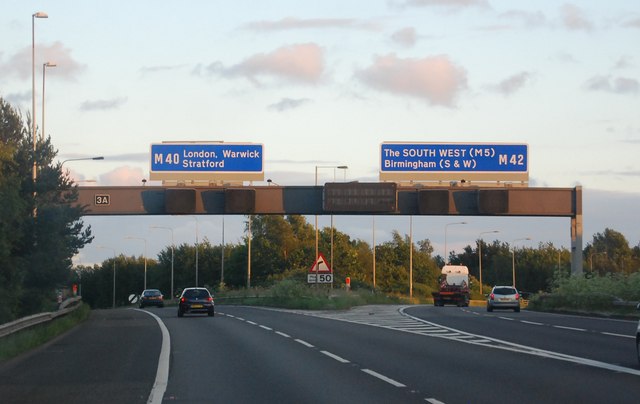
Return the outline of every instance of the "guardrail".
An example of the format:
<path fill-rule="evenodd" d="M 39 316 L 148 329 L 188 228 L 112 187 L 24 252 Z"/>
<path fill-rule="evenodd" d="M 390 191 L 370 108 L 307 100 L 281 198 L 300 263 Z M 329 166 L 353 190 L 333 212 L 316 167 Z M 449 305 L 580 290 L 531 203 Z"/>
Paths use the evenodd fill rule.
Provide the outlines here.
<path fill-rule="evenodd" d="M 27 328 L 50 321 L 58 317 L 63 316 L 71 312 L 81 306 L 77 303 L 81 301 L 81 297 L 76 297 L 65 300 L 61 303 L 58 310 L 54 312 L 49 312 L 37 314 L 29 316 L 4 324 L 0 325 L 0 338 L 4 337 Z"/>

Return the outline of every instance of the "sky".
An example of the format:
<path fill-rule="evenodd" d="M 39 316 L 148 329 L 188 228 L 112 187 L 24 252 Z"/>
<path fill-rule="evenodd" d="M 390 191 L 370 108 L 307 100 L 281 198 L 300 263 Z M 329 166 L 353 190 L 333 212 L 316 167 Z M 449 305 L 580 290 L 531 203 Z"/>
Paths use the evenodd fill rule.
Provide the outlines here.
<path fill-rule="evenodd" d="M 116 0 L 56 1 L 4 0 L 0 18 L 0 95 L 26 115 L 32 108 L 32 39 L 35 43 L 35 81 L 36 121 L 58 150 L 58 161 L 104 155 L 103 161 L 68 161 L 64 166 L 81 185 L 137 185 L 149 176 L 151 144 L 166 141 L 215 141 L 264 144 L 264 180 L 252 185 L 267 185 L 266 178 L 280 185 L 314 185 L 316 166 L 348 166 L 348 170 L 318 169 L 319 184 L 336 180 L 375 182 L 379 180 L 379 150 L 382 142 L 434 143 L 529 144 L 529 187 L 583 187 L 584 246 L 608 227 L 622 233 L 633 247 L 640 243 L 640 221 L 636 212 L 640 196 L 640 2 L 634 0 L 584 1 L 439 0 L 211 1 Z M 355 239 L 379 243 L 389 240 L 394 229 L 417 240 L 429 238 L 439 254 L 473 244 L 480 236 L 526 247 L 548 242 L 560 247 L 570 248 L 569 218 L 399 217 L 364 217 L 334 216 L 335 227 Z M 244 234 L 244 216 L 218 216 L 85 217 L 96 239 L 73 259 L 76 264 L 90 265 L 116 254 L 155 256 L 167 244 L 191 243 L 206 238 L 213 243 L 239 243 Z M 320 216 L 319 227 L 330 227 L 330 217 Z M 45 12 L 49 18 L 31 18 L 35 12 Z M 46 85 L 43 115 L 43 77 Z M 42 67 L 48 61 L 57 67 Z"/>

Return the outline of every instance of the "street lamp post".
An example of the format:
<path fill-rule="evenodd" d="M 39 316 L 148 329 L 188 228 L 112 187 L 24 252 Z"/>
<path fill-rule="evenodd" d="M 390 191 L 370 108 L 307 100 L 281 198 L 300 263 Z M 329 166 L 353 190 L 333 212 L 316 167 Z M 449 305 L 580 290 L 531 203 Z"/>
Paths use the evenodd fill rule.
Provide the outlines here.
<path fill-rule="evenodd" d="M 199 255 L 199 222 L 197 216 L 191 215 L 195 220 L 196 224 L 195 239 L 195 249 L 196 247 L 195 254 L 195 286 L 198 287 L 198 275 L 199 269 L 198 265 L 199 265 L 198 261 Z"/>
<path fill-rule="evenodd" d="M 93 160 L 103 160 L 105 159 L 104 156 L 97 156 L 95 157 L 77 158 L 73 158 L 64 160 L 62 161 L 61 166 L 65 164 L 67 162 L 74 161 Z"/>
<path fill-rule="evenodd" d="M 444 256 L 445 265 L 449 263 L 448 258 L 447 241 L 447 237 L 448 227 L 452 225 L 464 225 L 468 223 L 465 221 L 461 221 L 463 222 L 459 222 L 449 223 L 445 225 L 445 258 Z"/>
<path fill-rule="evenodd" d="M 516 284 L 515 267 L 515 246 L 513 246 L 514 243 L 518 241 L 525 240 L 531 240 L 530 236 L 525 238 L 522 238 L 516 239 L 512 241 L 512 285 L 515 289 Z"/>
<path fill-rule="evenodd" d="M 489 231 L 481 232 L 479 235 L 478 247 L 479 265 L 479 283 L 480 283 L 479 287 L 480 294 L 481 296 L 483 292 L 482 273 L 482 242 L 483 244 L 482 238 L 481 238 L 483 234 L 498 233 L 500 232 L 497 230 L 491 230 L 493 231 Z"/>
<path fill-rule="evenodd" d="M 143 289 L 147 289 L 147 240 L 144 238 L 138 237 L 128 236 L 124 238 L 127 239 L 135 239 L 144 241 L 145 248 L 144 251 L 144 285 Z"/>
<path fill-rule="evenodd" d="M 409 252 L 409 296 L 411 300 L 413 296 L 413 217 L 411 214 L 410 218 L 410 222 L 409 241 L 410 241 L 409 246 L 410 251 Z"/>
<path fill-rule="evenodd" d="M 33 153 L 34 162 L 33 160 L 33 171 L 32 175 L 34 184 L 35 184 L 37 177 L 36 152 L 37 137 L 36 136 L 36 121 L 35 98 L 35 18 L 48 18 L 48 15 L 44 12 L 37 12 L 32 15 L 32 118 Z M 34 195 L 35 197 L 35 190 Z"/>
<path fill-rule="evenodd" d="M 45 86 L 46 68 L 49 67 L 54 67 L 58 66 L 54 63 L 48 62 L 44 63 L 43 62 L 42 77 L 42 120 L 41 137 L 43 140 L 46 135 L 45 128 Z"/>
<path fill-rule="evenodd" d="M 373 288 L 375 292 L 376 284 L 376 252 L 375 231 L 375 216 L 372 216 L 372 268 Z"/>
<path fill-rule="evenodd" d="M 114 308 L 115 310 L 116 304 L 116 252 L 114 248 L 103 246 L 97 246 L 97 248 L 101 249 L 105 249 L 112 250 L 113 252 L 113 279 L 112 298 L 112 308 Z"/>
<path fill-rule="evenodd" d="M 593 274 L 593 256 L 596 255 L 602 254 L 606 256 L 607 254 L 607 252 L 605 251 L 601 252 L 595 252 L 590 254 L 590 269 Z"/>
<path fill-rule="evenodd" d="M 157 226 L 153 226 L 153 225 L 149 228 L 156 229 L 160 229 L 169 230 L 171 233 L 172 244 L 171 245 L 171 280 L 170 293 L 171 299 L 173 299 L 174 289 L 174 249 L 175 245 L 174 238 L 174 233 L 173 228 L 167 227 Z"/>
<path fill-rule="evenodd" d="M 319 242 L 318 221 L 318 216 L 316 213 L 315 218 L 315 253 L 314 264 L 317 260 L 319 255 L 319 245 L 318 247 Z M 345 165 L 338 166 L 315 166 L 315 186 L 318 187 L 318 168 L 334 168 L 334 179 L 335 177 L 335 169 L 341 169 L 345 170 L 349 167 Z M 318 280 L 318 265 L 315 265 L 315 282 L 317 288 Z M 346 170 L 345 172 L 345 179 L 346 177 Z M 332 265 L 332 263 L 329 264 Z"/>

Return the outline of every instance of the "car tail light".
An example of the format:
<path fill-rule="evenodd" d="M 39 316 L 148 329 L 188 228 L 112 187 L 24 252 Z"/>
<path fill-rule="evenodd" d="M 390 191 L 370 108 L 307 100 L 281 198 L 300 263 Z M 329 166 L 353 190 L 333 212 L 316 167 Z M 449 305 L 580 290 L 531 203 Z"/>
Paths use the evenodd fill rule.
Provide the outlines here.
<path fill-rule="evenodd" d="M 520 299 L 520 297 L 519 293 L 516 293 L 515 295 L 515 299 L 518 300 Z"/>
<path fill-rule="evenodd" d="M 489 297 L 490 297 L 490 300 L 494 300 L 495 297 L 493 293 L 491 293 Z"/>
<path fill-rule="evenodd" d="M 208 301 L 210 302 L 214 300 L 213 299 L 212 297 L 208 297 L 207 300 Z"/>
<path fill-rule="evenodd" d="M 183 297 L 179 300 L 183 303 L 187 300 L 185 299 L 187 298 Z"/>

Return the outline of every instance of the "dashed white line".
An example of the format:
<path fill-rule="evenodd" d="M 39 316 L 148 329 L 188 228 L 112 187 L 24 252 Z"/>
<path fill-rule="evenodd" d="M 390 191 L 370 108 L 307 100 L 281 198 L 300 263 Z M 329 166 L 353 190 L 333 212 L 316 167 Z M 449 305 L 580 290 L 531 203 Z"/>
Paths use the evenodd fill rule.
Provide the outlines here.
<path fill-rule="evenodd" d="M 360 369 L 364 372 L 379 379 L 388 383 L 396 387 L 406 387 L 406 385 L 394 380 L 374 371 L 369 369 Z"/>
<path fill-rule="evenodd" d="M 291 336 L 285 333 L 279 331 L 275 331 L 275 333 L 286 338 L 291 338 Z"/>
<path fill-rule="evenodd" d="M 310 348 L 312 348 L 315 346 L 303 340 L 297 339 L 295 339 L 295 341 L 301 344 Z"/>
<path fill-rule="evenodd" d="M 273 329 L 267 326 L 261 325 L 259 325 L 259 327 L 264 329 L 268 331 L 272 331 Z"/>
<path fill-rule="evenodd" d="M 505 320 L 514 321 L 514 320 L 513 318 L 505 317 L 498 317 L 501 319 Z"/>
<path fill-rule="evenodd" d="M 585 332 L 588 330 L 582 328 L 578 328 L 565 326 L 553 325 L 554 328 L 569 330 Z"/>
<path fill-rule="evenodd" d="M 247 320 L 246 322 L 249 324 L 254 325 L 258 325 L 258 324 L 252 321 Z"/>
<path fill-rule="evenodd" d="M 320 352 L 329 357 L 339 362 L 344 363 L 350 363 L 350 361 L 332 353 L 327 351 L 321 350 Z"/>
<path fill-rule="evenodd" d="M 445 403 L 434 398 L 428 398 L 424 400 L 432 404 L 445 404 Z"/>
<path fill-rule="evenodd" d="M 535 325 L 541 326 L 545 324 L 537 322 L 535 322 L 531 321 L 521 320 L 521 322 L 526 324 Z"/>
<path fill-rule="evenodd" d="M 600 333 L 602 334 L 612 336 L 621 337 L 626 338 L 635 339 L 635 336 L 631 335 L 626 335 L 614 333 L 604 332 Z"/>

